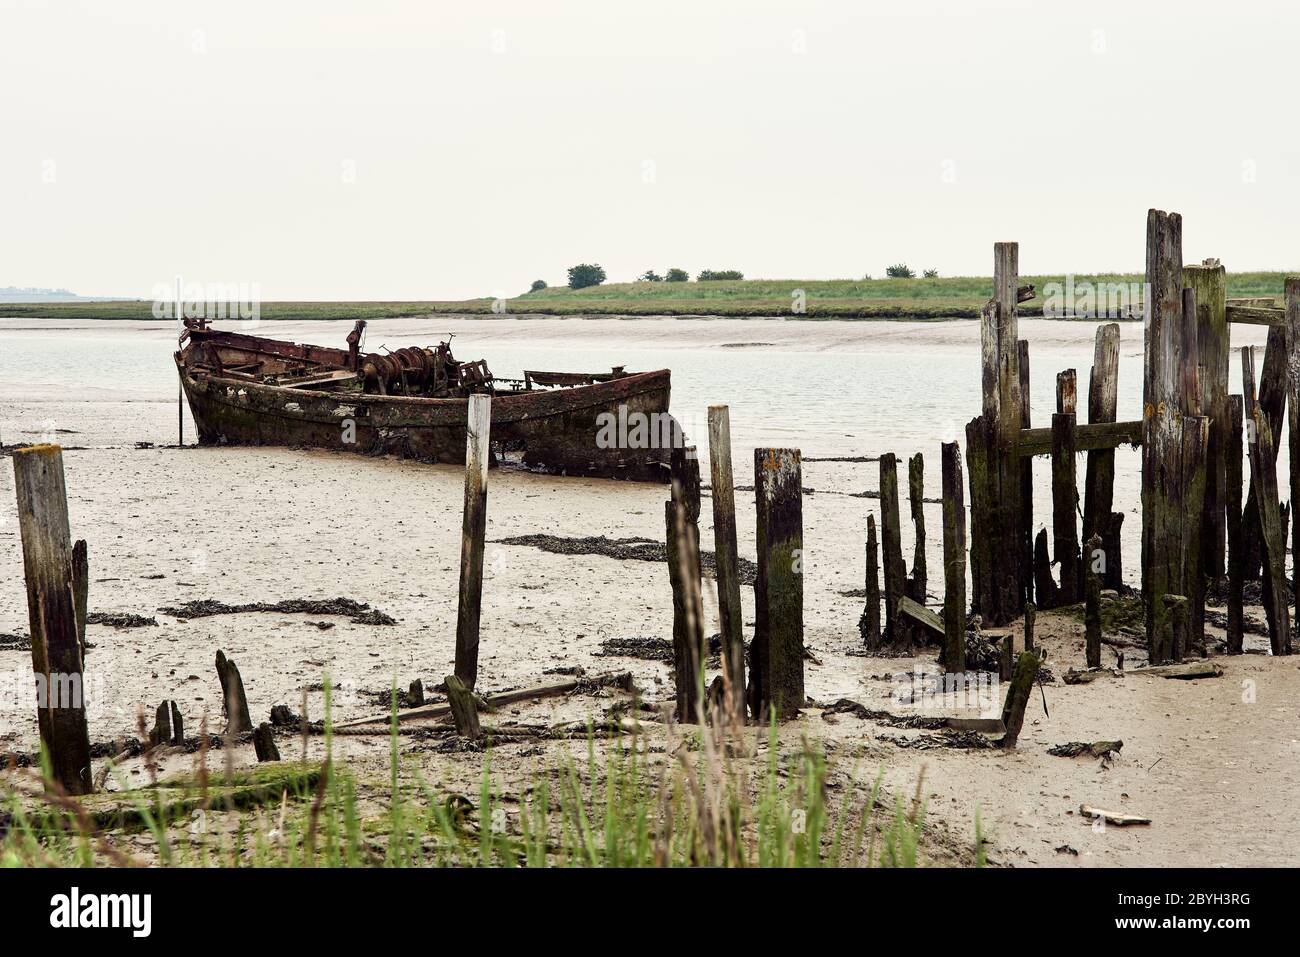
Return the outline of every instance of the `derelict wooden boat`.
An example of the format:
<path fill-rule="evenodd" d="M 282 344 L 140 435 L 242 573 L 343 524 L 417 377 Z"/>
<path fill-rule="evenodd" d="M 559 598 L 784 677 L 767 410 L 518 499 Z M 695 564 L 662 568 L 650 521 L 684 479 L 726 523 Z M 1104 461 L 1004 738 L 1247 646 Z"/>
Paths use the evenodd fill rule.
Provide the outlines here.
<path fill-rule="evenodd" d="M 468 395 L 481 392 L 492 395 L 491 436 L 495 461 L 516 459 L 526 466 L 562 474 L 603 476 L 649 481 L 667 481 L 671 444 L 682 440 L 680 428 L 669 414 L 670 371 L 627 373 L 620 366 L 606 373 L 526 372 L 523 380 L 494 377 L 484 361 L 458 362 L 446 341 L 433 348 L 408 347 L 385 353 L 362 353 L 365 323 L 358 320 L 343 350 L 211 329 L 201 320 L 188 320 L 174 358 L 201 444 L 246 444 L 330 448 L 376 455 L 391 454 L 433 462 L 465 462 Z"/>

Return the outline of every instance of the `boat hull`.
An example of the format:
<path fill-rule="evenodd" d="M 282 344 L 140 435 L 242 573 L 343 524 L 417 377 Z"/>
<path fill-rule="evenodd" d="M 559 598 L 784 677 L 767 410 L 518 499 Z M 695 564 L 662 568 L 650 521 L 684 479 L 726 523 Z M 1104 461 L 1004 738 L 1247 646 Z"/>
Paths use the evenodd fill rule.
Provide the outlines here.
<path fill-rule="evenodd" d="M 196 425 L 200 444 L 264 445 L 321 448 L 371 455 L 391 454 L 428 462 L 463 463 L 466 457 L 467 398 L 422 398 L 290 389 L 188 369 L 178 352 L 177 363 L 181 384 Z M 681 442 L 681 432 L 669 415 L 670 372 L 662 370 L 630 375 L 581 387 L 497 393 L 492 400 L 492 439 L 495 452 L 522 453 L 523 465 L 560 474 L 601 476 L 641 481 L 667 481 L 671 441 L 662 441 L 669 431 Z"/>

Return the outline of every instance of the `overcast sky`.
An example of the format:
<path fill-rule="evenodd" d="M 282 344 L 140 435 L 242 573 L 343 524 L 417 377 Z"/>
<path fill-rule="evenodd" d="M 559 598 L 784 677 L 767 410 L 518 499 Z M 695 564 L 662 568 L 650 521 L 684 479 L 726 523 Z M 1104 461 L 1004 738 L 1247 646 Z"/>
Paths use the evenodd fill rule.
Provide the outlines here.
<path fill-rule="evenodd" d="M 178 273 L 191 282 L 258 283 L 264 299 L 460 298 L 522 291 L 536 277 L 560 284 L 573 262 L 601 262 L 614 282 L 653 268 L 738 268 L 751 278 L 878 277 L 897 260 L 946 274 L 989 274 L 994 240 L 1019 240 L 1022 272 L 1142 270 L 1145 212 L 1151 206 L 1183 212 L 1187 261 L 1218 255 L 1230 270 L 1300 268 L 1300 139 L 1294 47 L 1300 26 L 1296 3 L 1154 3 L 808 2 L 536 2 L 84 2 L 0 1 L 0 286 L 68 286 L 78 293 L 143 297 Z"/>

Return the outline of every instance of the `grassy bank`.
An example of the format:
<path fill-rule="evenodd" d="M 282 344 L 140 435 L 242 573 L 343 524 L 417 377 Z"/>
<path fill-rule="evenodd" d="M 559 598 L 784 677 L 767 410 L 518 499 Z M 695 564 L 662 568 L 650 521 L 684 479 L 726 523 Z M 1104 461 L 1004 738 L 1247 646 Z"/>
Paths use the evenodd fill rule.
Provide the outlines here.
<path fill-rule="evenodd" d="M 507 314 L 550 315 L 692 315 L 734 317 L 784 316 L 789 318 L 902 319 L 977 318 L 993 286 L 989 277 L 952 277 L 927 279 L 831 280 L 752 280 L 674 283 L 613 283 L 575 291 L 559 286 L 515 297 L 499 304 L 488 298 L 457 301 L 344 302 L 264 302 L 259 313 L 264 320 L 376 319 L 441 314 L 497 315 L 503 308 Z M 0 316 L 69 319 L 153 319 L 153 303 L 146 301 L 0 304 Z M 1229 297 L 1271 297 L 1281 301 L 1285 272 L 1247 272 L 1228 274 Z M 1049 283 L 1065 283 L 1064 275 L 1022 276 L 1021 282 L 1035 284 L 1039 297 L 1021 305 L 1022 316 L 1041 316 Z M 1141 274 L 1097 274 L 1074 276 L 1076 288 L 1086 282 L 1094 285 L 1143 283 Z M 792 308 L 801 290 L 805 311 L 797 314 Z"/>

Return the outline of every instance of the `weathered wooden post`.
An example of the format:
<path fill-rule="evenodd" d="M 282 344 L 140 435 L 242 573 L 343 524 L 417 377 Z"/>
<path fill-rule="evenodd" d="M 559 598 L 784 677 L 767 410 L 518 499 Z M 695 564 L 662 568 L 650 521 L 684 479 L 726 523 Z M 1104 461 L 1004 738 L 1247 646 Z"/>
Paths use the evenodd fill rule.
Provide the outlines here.
<path fill-rule="evenodd" d="M 757 533 L 756 630 L 753 644 L 760 678 L 757 715 L 774 714 L 780 719 L 792 717 L 805 705 L 803 658 L 803 588 L 801 451 L 794 449 L 768 449 L 755 449 L 755 482 L 757 513 Z"/>
<path fill-rule="evenodd" d="M 1227 464 L 1225 448 L 1229 430 L 1228 386 L 1230 359 L 1230 337 L 1226 314 L 1226 272 L 1217 259 L 1206 259 L 1199 265 L 1186 265 L 1183 271 L 1183 284 L 1193 291 L 1196 304 L 1196 332 L 1200 366 L 1199 385 L 1199 410 L 1210 418 L 1207 454 L 1205 502 L 1203 510 L 1200 565 L 1205 576 L 1218 580 L 1225 575 L 1226 503 Z"/>
<path fill-rule="evenodd" d="M 1077 371 L 1073 369 L 1067 369 L 1057 374 L 1057 414 L 1077 414 Z"/>
<path fill-rule="evenodd" d="M 1284 427 L 1284 413 L 1287 385 L 1288 348 L 1286 330 L 1281 326 L 1270 326 L 1266 343 L 1262 371 L 1255 400 L 1246 401 L 1245 413 L 1247 454 L 1251 443 L 1251 401 L 1256 401 L 1269 427 L 1275 443 L 1272 453 L 1275 463 L 1278 450 L 1277 444 Z M 1243 574 L 1245 580 L 1260 580 L 1262 558 L 1260 513 L 1253 484 L 1247 490 L 1242 520 Z"/>
<path fill-rule="evenodd" d="M 1101 579 L 1097 566 L 1098 556 L 1104 561 L 1101 537 L 1095 534 L 1088 539 L 1084 560 L 1084 573 L 1086 577 L 1085 604 L 1086 664 L 1088 668 L 1099 668 L 1101 664 L 1101 618 L 1100 603 Z"/>
<path fill-rule="evenodd" d="M 1226 643 L 1228 654 L 1241 654 L 1243 650 L 1244 559 L 1242 541 L 1242 467 L 1243 405 L 1241 395 L 1230 395 L 1229 400 L 1229 427 L 1225 452 L 1226 478 L 1226 535 L 1228 555 L 1227 576 L 1228 581 Z"/>
<path fill-rule="evenodd" d="M 281 756 L 275 741 L 272 727 L 269 722 L 263 722 L 253 731 L 253 741 L 256 759 L 259 763 L 272 762 L 277 762 L 281 760 Z"/>
<path fill-rule="evenodd" d="M 470 740 L 476 740 L 483 736 L 478 716 L 477 703 L 473 691 L 455 674 L 445 677 L 449 705 L 457 734 Z"/>
<path fill-rule="evenodd" d="M 78 642 L 84 667 L 86 653 L 85 631 L 88 608 L 88 593 L 89 575 L 87 542 L 83 539 L 74 543 L 72 554 L 72 580 L 74 607 L 77 621 Z"/>
<path fill-rule="evenodd" d="M 1052 573 L 1048 544 L 1047 531 L 1044 527 L 1037 532 L 1034 548 L 1034 573 L 1035 585 L 1034 589 L 1038 607 L 1051 610 L 1060 604 L 1060 592 Z"/>
<path fill-rule="evenodd" d="M 1172 649 L 1171 656 L 1175 661 L 1179 661 L 1185 656 L 1187 648 L 1188 600 L 1186 596 L 1167 594 L 1161 598 L 1168 611 L 1166 626 L 1169 633 L 1165 640 L 1165 644 Z"/>
<path fill-rule="evenodd" d="M 61 449 L 58 445 L 38 445 L 14 450 L 13 459 L 19 527 L 21 537 L 37 697 L 38 727 L 43 748 L 49 756 L 53 782 L 69 795 L 83 795 L 93 792 L 89 743 L 85 710 L 83 666 L 73 585 L 72 550 Z"/>
<path fill-rule="evenodd" d="M 1281 525 L 1281 513 L 1278 498 L 1275 449 L 1272 429 L 1261 405 L 1255 398 L 1255 384 L 1253 347 L 1242 348 L 1243 374 L 1243 392 L 1247 429 L 1247 443 L 1251 468 L 1251 483 L 1259 515 L 1261 555 L 1263 564 L 1263 598 L 1269 629 L 1272 652 L 1277 655 L 1290 653 L 1290 626 L 1285 585 L 1284 554 L 1285 545 Z"/>
<path fill-rule="evenodd" d="M 922 453 L 917 452 L 909 460 L 909 506 L 914 529 L 914 553 L 911 576 L 907 590 L 910 597 L 923 606 L 927 596 L 928 579 L 925 548 L 926 536 L 924 513 L 924 462 Z"/>
<path fill-rule="evenodd" d="M 1108 323 L 1097 327 L 1088 396 L 1088 420 L 1090 424 L 1116 421 L 1117 411 L 1120 328 L 1117 323 Z M 1088 450 L 1086 457 L 1083 526 L 1083 540 L 1088 542 L 1095 533 L 1102 536 L 1108 567 L 1112 557 L 1118 565 L 1119 554 L 1112 556 L 1105 538 L 1112 514 L 1115 452 L 1113 448 Z"/>
<path fill-rule="evenodd" d="M 1074 413 L 1055 413 L 1052 419 L 1053 523 L 1054 556 L 1060 570 L 1059 602 L 1068 605 L 1079 602 L 1082 583 L 1077 522 L 1078 501 L 1076 467 L 1076 421 Z"/>
<path fill-rule="evenodd" d="M 943 501 L 943 545 L 945 580 L 944 623 L 945 628 L 944 669 L 950 673 L 965 672 L 966 564 L 966 524 L 961 457 L 957 442 L 941 444 L 941 477 Z"/>
<path fill-rule="evenodd" d="M 1015 662 L 1002 714 L 1005 731 L 1004 736 L 999 743 L 1000 747 L 1009 749 L 1015 747 L 1023 725 L 1025 712 L 1040 664 L 1040 660 L 1034 652 L 1026 650 L 1020 653 Z"/>
<path fill-rule="evenodd" d="M 1300 276 L 1290 276 L 1285 279 L 1285 312 L 1288 347 L 1288 375 L 1289 453 L 1290 491 L 1292 507 L 1291 524 L 1292 578 L 1293 594 L 1300 597 L 1300 514 L 1295 514 L 1295 505 L 1300 502 Z"/>
<path fill-rule="evenodd" d="M 1033 476 L 1034 456 L 1020 456 L 1021 477 L 1020 481 L 1021 564 L 1024 596 L 1027 601 L 1033 596 Z M 1021 412 L 1021 429 L 1028 429 L 1031 425 L 1031 406 L 1029 342 L 1021 338 L 1018 342 Z"/>
<path fill-rule="evenodd" d="M 741 600 L 729 417 L 727 405 L 715 405 L 708 408 L 710 464 L 715 541 L 715 558 L 723 668 L 732 708 L 737 716 L 743 718 L 745 713 L 745 669 L 743 635 L 743 613 Z M 877 628 L 879 610 L 877 606 Z"/>
<path fill-rule="evenodd" d="M 689 494 L 684 494 L 679 483 L 674 481 L 672 498 L 665 503 L 667 561 L 673 597 L 673 655 L 677 721 L 690 724 L 698 719 L 698 707 L 703 687 L 704 664 L 706 657 L 703 634 L 702 605 L 699 571 L 698 525 L 690 519 Z"/>
<path fill-rule="evenodd" d="M 884 640 L 889 643 L 899 642 L 904 626 L 898 620 L 897 609 L 899 599 L 905 595 L 907 574 L 901 548 L 901 522 L 899 504 L 896 456 L 891 452 L 881 454 L 879 462 L 880 480 L 879 488 L 882 524 L 882 549 L 885 604 Z"/>
<path fill-rule="evenodd" d="M 253 727 L 241 674 L 235 662 L 227 657 L 219 648 L 216 655 L 216 668 L 222 693 L 223 708 L 228 719 L 224 734 L 231 735 L 252 731 Z"/>
<path fill-rule="evenodd" d="M 1034 633 L 1036 613 L 1036 606 L 1032 601 L 1026 604 L 1024 611 L 1024 626 L 1023 630 L 1024 640 L 1024 649 L 1030 651 L 1035 651 Z"/>
<path fill-rule="evenodd" d="M 881 627 L 879 561 L 879 549 L 875 517 L 868 514 L 867 521 L 867 534 L 865 550 L 865 606 L 859 624 L 860 631 L 865 647 L 871 651 L 881 646 Z"/>
<path fill-rule="evenodd" d="M 455 660 L 455 674 L 469 689 L 473 689 L 477 680 L 484 549 L 486 522 L 488 472 L 491 455 L 490 442 L 491 396 L 475 394 L 469 397 L 467 421 L 467 443 Z"/>

